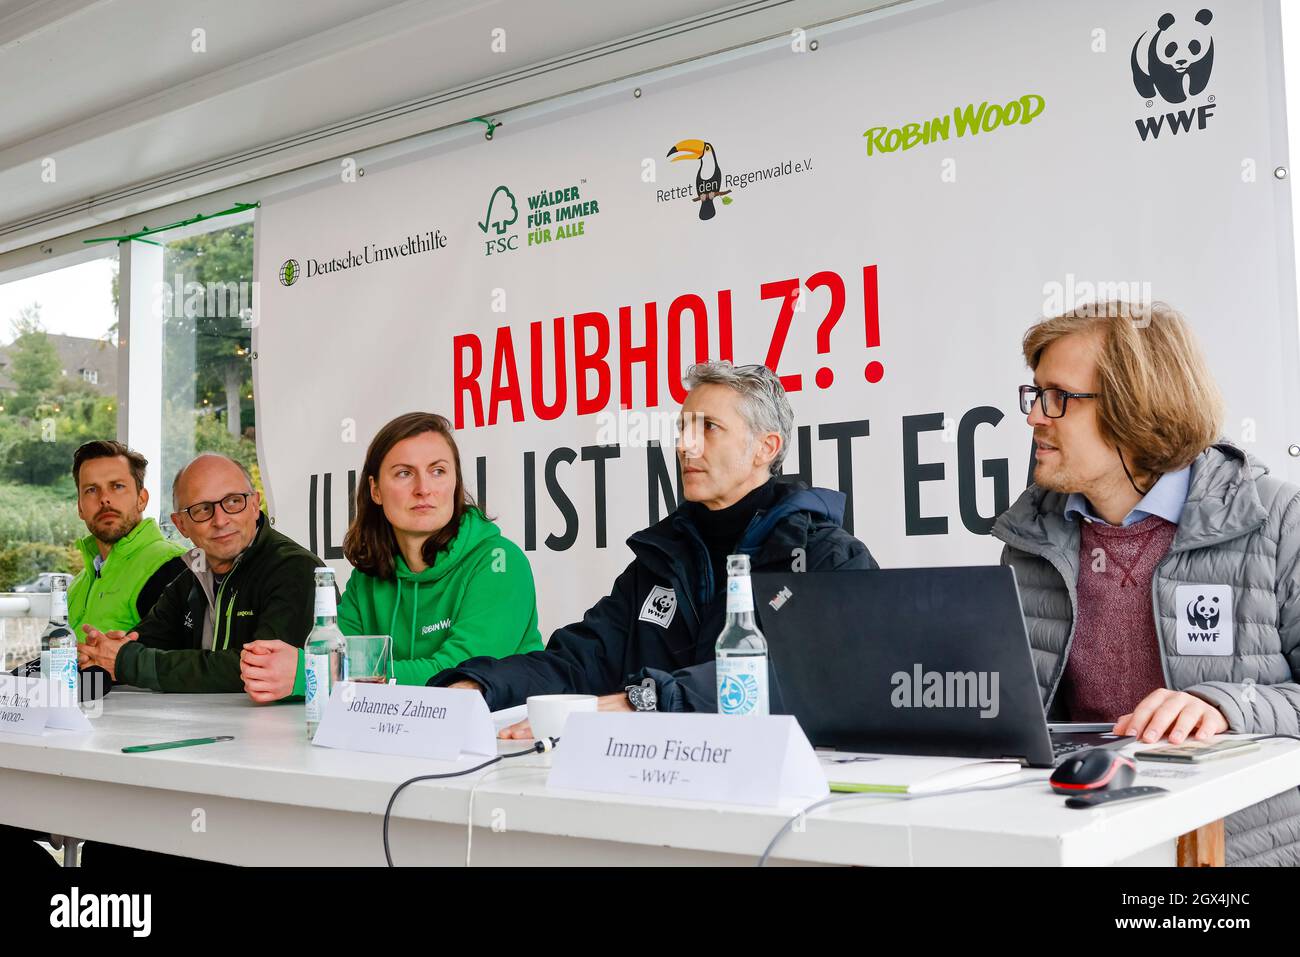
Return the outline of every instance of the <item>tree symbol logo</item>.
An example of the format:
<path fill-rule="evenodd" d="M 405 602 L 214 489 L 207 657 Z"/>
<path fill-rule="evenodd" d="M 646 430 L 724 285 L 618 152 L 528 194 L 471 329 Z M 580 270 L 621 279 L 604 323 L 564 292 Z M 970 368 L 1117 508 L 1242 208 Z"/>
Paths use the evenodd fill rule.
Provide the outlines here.
<path fill-rule="evenodd" d="M 502 185 L 497 187 L 491 195 L 484 221 L 477 224 L 484 233 L 488 233 L 490 227 L 495 229 L 498 235 L 504 234 L 508 228 L 516 222 L 519 214 L 516 199 L 507 186 Z M 508 212 L 504 209 L 508 201 Z"/>

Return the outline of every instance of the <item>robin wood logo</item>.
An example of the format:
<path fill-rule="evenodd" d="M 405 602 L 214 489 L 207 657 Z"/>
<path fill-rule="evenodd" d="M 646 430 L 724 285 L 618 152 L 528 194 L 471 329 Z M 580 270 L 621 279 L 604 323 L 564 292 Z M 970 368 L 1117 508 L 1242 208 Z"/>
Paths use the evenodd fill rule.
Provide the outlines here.
<path fill-rule="evenodd" d="M 990 134 L 999 129 L 1028 125 L 1044 112 L 1046 107 L 1045 97 L 1030 92 L 1005 103 L 985 101 L 954 107 L 951 113 L 907 123 L 899 127 L 875 126 L 863 132 L 868 155 L 910 150 L 916 147 L 949 140 L 954 134 L 957 138 L 974 137 L 981 133 Z"/>

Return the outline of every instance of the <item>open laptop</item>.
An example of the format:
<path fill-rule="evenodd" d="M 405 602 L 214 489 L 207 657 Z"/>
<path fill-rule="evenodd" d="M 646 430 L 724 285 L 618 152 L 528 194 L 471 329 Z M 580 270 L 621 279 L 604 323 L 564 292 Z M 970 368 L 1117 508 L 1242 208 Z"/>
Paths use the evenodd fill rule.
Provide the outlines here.
<path fill-rule="evenodd" d="M 1084 747 L 1119 747 L 1134 740 L 1104 732 L 1052 734 L 1046 722 L 1013 569 L 1004 565 L 801 573 L 762 573 L 752 576 L 756 614 L 768 644 L 773 677 L 772 711 L 795 715 L 814 746 L 867 752 L 1017 759 L 1030 766 L 1051 767 L 1069 753 Z"/>

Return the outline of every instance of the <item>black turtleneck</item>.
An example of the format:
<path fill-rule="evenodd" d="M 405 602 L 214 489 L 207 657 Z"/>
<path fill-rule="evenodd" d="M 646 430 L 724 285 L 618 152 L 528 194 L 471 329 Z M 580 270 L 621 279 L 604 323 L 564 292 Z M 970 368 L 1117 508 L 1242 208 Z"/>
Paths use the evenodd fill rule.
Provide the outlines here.
<path fill-rule="evenodd" d="M 712 570 L 715 593 L 726 585 L 726 557 L 734 551 L 750 522 L 758 511 L 770 508 L 780 496 L 778 482 L 774 478 L 751 491 L 731 506 L 716 510 L 711 510 L 702 505 L 693 510 L 692 517 L 708 550 L 710 566 Z"/>

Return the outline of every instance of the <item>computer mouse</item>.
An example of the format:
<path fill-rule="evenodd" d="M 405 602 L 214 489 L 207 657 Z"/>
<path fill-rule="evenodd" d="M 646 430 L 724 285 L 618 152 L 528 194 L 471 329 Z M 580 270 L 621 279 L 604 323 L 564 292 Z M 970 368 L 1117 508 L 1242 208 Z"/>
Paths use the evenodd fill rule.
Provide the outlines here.
<path fill-rule="evenodd" d="M 1131 759 L 1110 749 L 1089 749 L 1072 754 L 1054 771 L 1049 780 L 1052 789 L 1058 794 L 1076 794 L 1087 792 L 1122 789 L 1131 786 L 1136 776 L 1136 763 Z"/>

